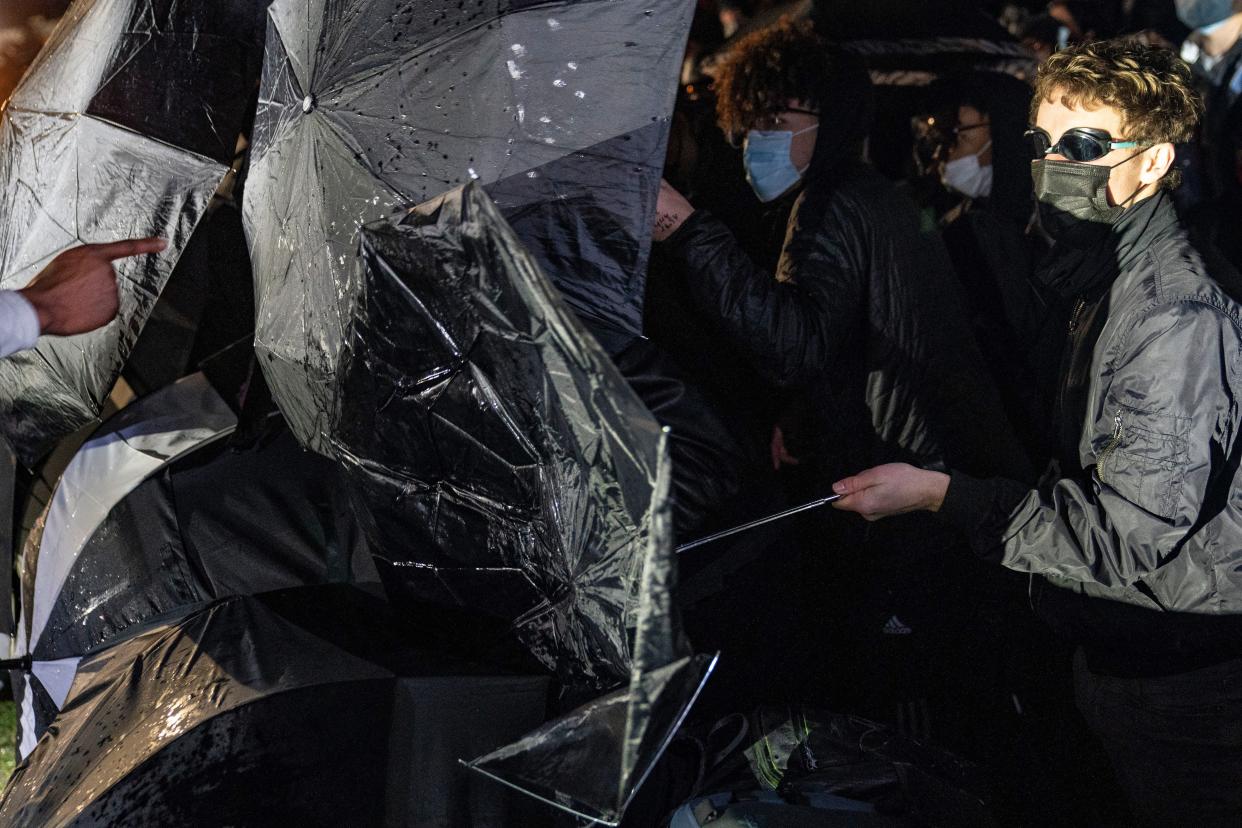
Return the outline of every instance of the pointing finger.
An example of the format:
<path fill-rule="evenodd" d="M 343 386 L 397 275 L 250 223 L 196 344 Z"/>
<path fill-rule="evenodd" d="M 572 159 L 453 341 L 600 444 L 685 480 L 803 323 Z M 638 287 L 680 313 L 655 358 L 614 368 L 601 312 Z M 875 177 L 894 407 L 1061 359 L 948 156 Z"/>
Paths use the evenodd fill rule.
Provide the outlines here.
<path fill-rule="evenodd" d="M 125 240 L 109 243 L 87 245 L 87 250 L 110 260 L 116 260 L 128 257 L 158 253 L 167 248 L 167 243 L 164 239 L 155 237 Z"/>

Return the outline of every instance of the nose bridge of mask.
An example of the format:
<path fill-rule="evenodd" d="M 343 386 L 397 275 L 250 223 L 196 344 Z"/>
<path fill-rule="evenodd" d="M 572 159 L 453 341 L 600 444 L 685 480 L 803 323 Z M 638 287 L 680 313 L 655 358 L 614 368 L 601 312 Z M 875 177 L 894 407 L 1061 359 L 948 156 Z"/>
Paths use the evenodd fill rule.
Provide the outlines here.
<path fill-rule="evenodd" d="M 799 131 L 783 130 L 751 130 L 747 133 L 745 143 L 747 147 L 756 143 L 763 145 L 772 144 L 771 149 L 775 149 L 778 143 L 788 147 L 793 138 L 818 128 L 819 124 L 815 123 Z"/>

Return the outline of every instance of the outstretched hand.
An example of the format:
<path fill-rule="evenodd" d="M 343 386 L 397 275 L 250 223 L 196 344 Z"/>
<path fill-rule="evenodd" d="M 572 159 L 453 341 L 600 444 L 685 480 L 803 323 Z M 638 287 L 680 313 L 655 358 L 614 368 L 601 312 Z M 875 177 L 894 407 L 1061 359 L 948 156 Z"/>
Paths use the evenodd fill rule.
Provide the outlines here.
<path fill-rule="evenodd" d="M 943 502 L 949 483 L 949 476 L 943 473 L 921 469 L 907 464 L 896 463 L 878 466 L 832 484 L 834 493 L 844 496 L 833 504 L 834 508 L 857 513 L 869 521 L 919 510 L 937 511 Z"/>
<path fill-rule="evenodd" d="M 159 253 L 168 245 L 160 238 L 144 238 L 101 244 L 89 244 L 67 250 L 55 257 L 21 293 L 31 304 L 37 312 L 41 333 L 51 335 L 72 335 L 89 332 L 105 325 L 115 317 L 119 309 L 116 275 L 112 262 L 127 257 Z"/>

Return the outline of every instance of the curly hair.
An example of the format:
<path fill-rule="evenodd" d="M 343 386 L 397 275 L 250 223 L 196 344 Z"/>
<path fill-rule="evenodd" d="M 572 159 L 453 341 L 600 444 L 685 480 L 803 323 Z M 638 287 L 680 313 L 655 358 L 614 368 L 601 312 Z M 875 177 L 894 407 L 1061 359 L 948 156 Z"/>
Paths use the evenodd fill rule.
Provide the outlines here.
<path fill-rule="evenodd" d="M 1068 107 L 1094 109 L 1105 105 L 1120 113 L 1124 134 L 1120 139 L 1137 141 L 1142 147 L 1165 143 L 1185 143 L 1193 137 L 1204 108 L 1193 82 L 1189 67 L 1169 50 L 1148 46 L 1129 40 L 1114 39 L 1073 46 L 1055 53 L 1039 67 L 1029 115 L 1033 124 L 1040 103 L 1058 101 Z M 1176 186 L 1179 176 L 1172 170 L 1162 182 L 1167 186 Z"/>
<path fill-rule="evenodd" d="M 832 76 L 835 66 L 829 43 L 815 33 L 811 20 L 785 20 L 741 38 L 718 64 L 714 85 L 717 98 L 717 114 L 720 128 L 727 133 L 738 134 L 744 132 L 766 117 L 786 108 L 788 100 L 798 100 L 811 109 L 819 109 L 823 102 L 821 92 L 825 79 Z"/>

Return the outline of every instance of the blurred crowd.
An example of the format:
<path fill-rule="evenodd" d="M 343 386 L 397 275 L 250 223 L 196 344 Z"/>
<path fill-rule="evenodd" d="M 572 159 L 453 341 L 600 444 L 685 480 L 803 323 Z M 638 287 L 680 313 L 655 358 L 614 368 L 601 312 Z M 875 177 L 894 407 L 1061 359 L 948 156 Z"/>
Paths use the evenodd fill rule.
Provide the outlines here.
<path fill-rule="evenodd" d="M 700 0 L 685 59 L 655 230 L 657 245 L 647 288 L 645 359 L 677 382 L 654 412 L 672 427 L 680 542 L 831 494 L 833 482 L 883 462 L 1007 479 L 1042 495 L 1057 515 L 1056 480 L 1078 480 L 1092 506 L 1083 531 L 1136 542 L 1100 495 L 1103 472 L 1084 462 L 1082 411 L 1099 403 L 1109 284 L 1134 269 L 1121 250 L 1182 232 L 1226 292 L 1242 264 L 1242 8 L 1230 0 L 1076 0 L 936 4 L 918 11 L 903 4 Z M 695 646 L 726 654 L 703 705 L 728 710 L 776 697 L 868 716 L 959 751 L 992 769 L 1006 824 L 1108 825 L 1179 824 L 1134 792 L 1178 776 L 1177 758 L 1143 756 L 1152 776 L 1125 767 L 1084 697 L 1103 698 L 1105 679 L 1161 681 L 1242 657 L 1235 614 L 1195 629 L 1190 662 L 1182 643 L 1163 649 L 1180 615 L 1169 604 L 1117 601 L 1039 574 L 1071 571 L 1072 564 L 998 567 L 971 552 L 971 533 L 923 511 L 874 522 L 820 508 L 682 555 L 682 604 Z M 1171 77 L 1183 94 L 1150 90 L 1170 107 L 1157 137 L 1127 143 L 1116 129 L 1073 149 L 1029 133 L 1037 63 L 1091 44 L 1105 44 L 1105 61 L 1125 68 L 1131 46 L 1151 78 Z M 1056 186 L 1032 180 L 1032 162 L 1059 153 L 1076 163 L 1116 154 L 1111 187 L 1125 171 L 1126 146 L 1176 145 L 1159 183 L 1131 166 L 1146 207 L 1131 199 L 1038 206 Z M 1060 209 L 1112 223 L 1115 243 L 1101 263 L 1056 220 Z M 1232 679 L 1197 702 L 1219 709 L 1237 696 Z M 1237 747 L 1219 752 L 1222 773 L 1237 771 Z M 1128 448 L 1118 407 L 1113 445 Z M 1145 591 L 1148 585 L 1133 577 L 1117 589 Z M 1163 485 L 1139 470 L 1136 488 Z M 1159 695 L 1151 683 L 1125 693 Z"/>

